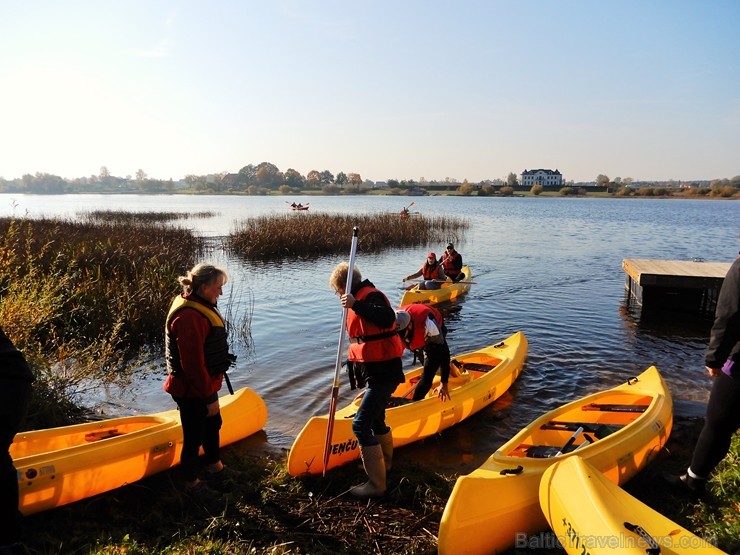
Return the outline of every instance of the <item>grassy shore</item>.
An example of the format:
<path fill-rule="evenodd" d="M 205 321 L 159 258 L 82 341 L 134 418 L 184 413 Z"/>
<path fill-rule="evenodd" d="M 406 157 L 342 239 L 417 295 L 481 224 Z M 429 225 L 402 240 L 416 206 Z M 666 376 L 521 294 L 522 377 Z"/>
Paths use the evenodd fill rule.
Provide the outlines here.
<path fill-rule="evenodd" d="M 414 555 L 435 553 L 438 524 L 458 472 L 407 460 L 400 449 L 389 478 L 389 491 L 383 499 L 367 502 L 356 500 L 346 491 L 365 477 L 355 463 L 331 471 L 324 477 L 291 478 L 285 470 L 285 453 L 267 450 L 261 434 L 224 449 L 225 462 L 244 473 L 244 479 L 219 506 L 207 508 L 196 506 L 178 494 L 178 473 L 175 469 L 96 497 L 25 519 L 30 532 L 27 544 L 31 555 L 74 554 L 116 555 L 195 554 L 385 554 Z M 737 437 L 732 450 L 712 480 L 709 498 L 701 503 L 676 493 L 661 481 L 662 472 L 683 470 L 701 426 L 700 420 L 677 421 L 666 449 L 625 487 L 631 494 L 693 532 L 717 543 L 726 553 L 740 553 L 740 480 L 738 473 L 740 442 Z M 561 549 L 517 550 L 510 553 L 563 554 Z"/>

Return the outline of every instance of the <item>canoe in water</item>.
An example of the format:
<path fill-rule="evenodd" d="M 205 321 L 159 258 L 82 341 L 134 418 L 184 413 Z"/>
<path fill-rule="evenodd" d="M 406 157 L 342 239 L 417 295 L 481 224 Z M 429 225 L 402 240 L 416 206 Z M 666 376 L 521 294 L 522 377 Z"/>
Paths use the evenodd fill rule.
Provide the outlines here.
<path fill-rule="evenodd" d="M 399 306 L 403 306 L 409 304 L 421 304 L 434 305 L 448 301 L 453 301 L 467 293 L 470 288 L 470 284 L 464 282 L 469 282 L 472 278 L 471 271 L 469 266 L 463 266 L 462 271 L 466 277 L 459 283 L 454 283 L 449 280 L 442 283 L 440 289 L 424 290 L 419 289 L 419 284 L 415 285 L 404 293 Z"/>
<path fill-rule="evenodd" d="M 657 369 L 653 365 L 638 376 L 615 388 L 590 395 L 564 405 L 536 419 L 498 449 L 476 471 L 458 478 L 442 515 L 438 538 L 438 550 L 441 555 L 459 553 L 486 555 L 505 552 L 529 535 L 546 530 L 548 525 L 539 503 L 539 486 L 542 475 L 553 464 L 576 453 L 589 462 L 614 483 L 623 484 L 642 469 L 665 444 L 672 428 L 673 410 L 671 395 Z"/>
<path fill-rule="evenodd" d="M 17 434 L 9 450 L 18 474 L 20 498 L 19 508 L 23 514 L 27 515 L 61 506 L 114 489 L 167 469 L 179 463 L 183 440 L 178 409 L 148 415 L 124 417 Z M 243 388 L 219 399 L 223 422 L 220 434 L 221 446 L 238 441 L 262 429 L 267 419 L 267 408 L 260 396 L 249 388 Z"/>
<path fill-rule="evenodd" d="M 680 526 L 635 498 L 608 479 L 592 465 L 576 455 L 557 462 L 546 470 L 540 483 L 539 494 L 540 503 L 543 513 L 562 546 L 569 555 L 579 555 L 586 552 L 592 555 L 610 555 L 616 553 L 627 555 L 644 555 L 649 552 L 664 555 L 720 555 L 724 552 Z"/>
<path fill-rule="evenodd" d="M 528 343 L 523 333 L 517 332 L 500 343 L 472 352 L 454 357 L 448 384 L 451 399 L 443 402 L 435 396 L 434 391 L 441 381 L 437 375 L 427 398 L 411 402 L 415 385 L 424 369 L 419 367 L 407 373 L 404 381 L 394 392 L 386 412 L 386 424 L 391 427 L 394 447 L 399 447 L 432 435 L 458 423 L 492 403 L 506 391 L 521 373 L 527 353 Z M 323 472 L 323 460 L 328 424 L 328 414 L 312 417 L 297 436 L 288 456 L 288 472 L 293 476 L 305 474 L 319 474 Z M 358 442 L 352 431 L 352 420 L 361 402 L 364 391 L 346 406 L 336 411 L 327 470 L 360 458 Z"/>

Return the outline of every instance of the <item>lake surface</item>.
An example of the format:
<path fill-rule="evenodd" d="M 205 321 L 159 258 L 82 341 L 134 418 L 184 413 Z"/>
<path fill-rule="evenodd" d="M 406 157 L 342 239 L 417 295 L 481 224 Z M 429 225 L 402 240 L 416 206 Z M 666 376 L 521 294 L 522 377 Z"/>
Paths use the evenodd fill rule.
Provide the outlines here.
<path fill-rule="evenodd" d="M 303 213 L 289 212 L 286 201 L 310 203 L 310 212 L 349 213 L 396 212 L 413 201 L 412 210 L 427 215 L 449 215 L 467 218 L 471 226 L 461 237 L 449 237 L 471 267 L 476 284 L 464 299 L 445 307 L 452 356 L 496 342 L 519 330 L 529 339 L 529 355 L 521 377 L 508 392 L 492 406 L 442 434 L 398 450 L 397 457 L 422 458 L 467 473 L 524 426 L 544 412 L 589 393 L 616 385 L 656 364 L 671 388 L 678 416 L 702 415 L 711 384 L 702 364 L 711 321 L 694 318 L 647 319 L 626 297 L 621 262 L 625 257 L 732 262 L 740 247 L 740 202 L 705 200 L 431 197 L 301 197 L 78 195 L 41 196 L 0 194 L 0 215 L 74 217 L 82 211 L 97 210 L 215 212 L 212 218 L 183 221 L 202 235 L 217 237 L 228 234 L 240 219 L 267 213 L 303 217 Z M 249 385 L 265 399 L 270 413 L 263 440 L 267 447 L 287 449 L 310 416 L 327 412 L 340 329 L 341 305 L 327 284 L 331 269 L 348 255 L 252 264 L 226 257 L 217 250 L 206 260 L 225 265 L 231 277 L 219 306 L 230 304 L 236 316 L 252 306 L 252 353 L 237 349 L 238 365 L 230 374 L 234 387 Z M 361 252 L 362 228 L 356 266 L 397 305 L 402 295 L 402 277 L 419 269 L 429 249 L 441 254 L 444 243 L 368 255 Z M 100 412 L 108 416 L 153 412 L 174 407 L 170 397 L 160 389 L 165 375 L 161 367 L 142 376 L 127 390 L 102 392 L 96 403 Z M 353 397 L 343 376 L 340 405 Z M 411 369 L 412 355 L 405 356 L 405 369 Z"/>

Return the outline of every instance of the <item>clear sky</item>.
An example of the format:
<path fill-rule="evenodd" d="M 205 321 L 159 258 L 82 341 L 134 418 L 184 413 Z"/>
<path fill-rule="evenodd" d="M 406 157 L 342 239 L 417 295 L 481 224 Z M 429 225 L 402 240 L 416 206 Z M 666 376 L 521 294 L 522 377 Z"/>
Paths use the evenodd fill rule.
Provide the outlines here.
<path fill-rule="evenodd" d="M 281 170 L 355 172 L 365 179 L 493 179 L 535 168 L 559 169 L 567 180 L 593 181 L 598 174 L 640 180 L 729 178 L 740 174 L 740 0 L 551 0 L 305 0 L 0 0 L 0 176 L 10 180 L 26 173 L 47 172 L 69 178 L 98 174 L 103 165 L 115 176 L 135 175 L 140 168 L 153 178 L 178 180 L 188 174 L 235 172 L 246 165 L 269 161 Z"/>

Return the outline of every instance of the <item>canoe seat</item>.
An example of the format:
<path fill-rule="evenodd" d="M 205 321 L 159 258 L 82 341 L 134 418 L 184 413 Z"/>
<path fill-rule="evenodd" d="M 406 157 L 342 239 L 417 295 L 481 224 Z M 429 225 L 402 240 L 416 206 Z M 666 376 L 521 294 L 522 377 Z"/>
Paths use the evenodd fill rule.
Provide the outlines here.
<path fill-rule="evenodd" d="M 554 420 L 544 424 L 540 428 L 543 430 L 568 431 L 575 432 L 580 426 L 584 432 L 593 434 L 598 439 L 602 439 L 624 427 L 624 425 L 615 424 L 593 423 L 570 422 L 556 421 Z"/>
<path fill-rule="evenodd" d="M 581 410 L 586 411 L 616 412 L 644 413 L 650 405 L 624 404 L 608 404 L 590 403 L 582 407 Z"/>
<path fill-rule="evenodd" d="M 526 449 L 525 456 L 529 458 L 549 458 L 560 455 L 573 452 L 592 444 L 595 440 L 590 436 L 586 434 L 583 434 L 584 440 L 581 444 L 577 445 L 574 443 L 561 448 L 561 447 L 546 445 L 535 445 L 531 446 Z"/>

